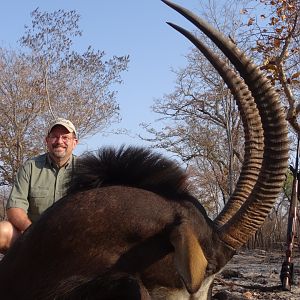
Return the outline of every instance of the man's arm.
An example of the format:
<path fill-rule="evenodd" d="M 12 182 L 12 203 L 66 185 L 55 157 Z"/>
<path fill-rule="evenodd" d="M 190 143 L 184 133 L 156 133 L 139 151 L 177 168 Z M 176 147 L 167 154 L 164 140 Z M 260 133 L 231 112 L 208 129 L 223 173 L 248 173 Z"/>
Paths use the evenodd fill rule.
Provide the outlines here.
<path fill-rule="evenodd" d="M 21 232 L 23 232 L 31 223 L 30 219 L 28 218 L 27 211 L 29 205 L 28 200 L 29 184 L 31 171 L 30 164 L 26 163 L 22 166 L 21 166 L 16 175 L 15 181 L 12 188 L 6 207 L 8 220 L 15 228 Z"/>
<path fill-rule="evenodd" d="M 17 228 L 20 232 L 23 232 L 31 223 L 30 219 L 28 218 L 27 214 L 23 209 L 19 208 L 9 208 L 7 211 L 7 213 L 8 221 L 13 224 L 13 226 Z"/>

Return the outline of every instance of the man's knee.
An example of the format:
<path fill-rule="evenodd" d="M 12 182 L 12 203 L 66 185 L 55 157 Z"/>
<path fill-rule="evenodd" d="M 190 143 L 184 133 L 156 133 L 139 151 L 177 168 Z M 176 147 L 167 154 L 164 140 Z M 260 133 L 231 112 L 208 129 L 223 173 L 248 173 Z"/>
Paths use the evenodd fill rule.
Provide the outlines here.
<path fill-rule="evenodd" d="M 0 253 L 2 253 L 9 249 L 9 248 L 18 237 L 19 237 L 20 233 L 9 221 L 1 221 L 0 224 Z"/>

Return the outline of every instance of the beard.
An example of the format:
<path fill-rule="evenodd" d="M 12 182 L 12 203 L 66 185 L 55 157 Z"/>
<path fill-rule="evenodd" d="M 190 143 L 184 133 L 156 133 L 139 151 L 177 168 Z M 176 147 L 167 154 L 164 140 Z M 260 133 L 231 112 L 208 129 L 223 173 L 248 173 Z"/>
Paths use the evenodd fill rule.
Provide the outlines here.
<path fill-rule="evenodd" d="M 53 149 L 52 153 L 54 157 L 59 158 L 64 158 L 66 156 L 67 150 L 66 148 L 60 145 L 55 145 L 54 147 L 53 145 Z"/>

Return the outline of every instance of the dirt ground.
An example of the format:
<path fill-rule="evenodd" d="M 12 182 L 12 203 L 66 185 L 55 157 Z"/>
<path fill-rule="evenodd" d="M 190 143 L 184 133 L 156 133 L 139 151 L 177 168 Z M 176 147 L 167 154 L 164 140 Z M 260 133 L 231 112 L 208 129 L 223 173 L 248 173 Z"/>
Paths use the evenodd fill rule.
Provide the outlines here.
<path fill-rule="evenodd" d="M 213 292 L 215 299 L 229 300 L 234 299 L 251 299 L 276 300 L 280 299 L 289 300 L 300 300 L 300 254 L 298 250 L 293 253 L 294 275 L 294 282 L 291 287 L 291 291 L 282 291 L 280 276 L 282 264 L 285 260 L 285 251 L 268 252 L 260 250 L 248 251 L 240 251 L 226 266 L 222 273 L 217 276 Z"/>

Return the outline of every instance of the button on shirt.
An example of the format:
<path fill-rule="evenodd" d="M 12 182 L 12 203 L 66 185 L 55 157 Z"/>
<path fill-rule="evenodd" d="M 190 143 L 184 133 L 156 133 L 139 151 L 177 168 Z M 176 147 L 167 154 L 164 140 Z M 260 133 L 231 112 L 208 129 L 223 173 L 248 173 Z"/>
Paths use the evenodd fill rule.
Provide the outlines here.
<path fill-rule="evenodd" d="M 68 184 L 71 179 L 72 173 L 75 163 L 75 156 L 73 155 L 65 166 L 58 168 L 51 160 L 47 153 L 29 160 L 25 162 L 18 172 L 7 204 L 7 208 L 19 208 L 23 209 L 27 212 L 28 216 L 32 222 L 35 222 L 43 212 L 55 202 L 67 194 Z"/>

